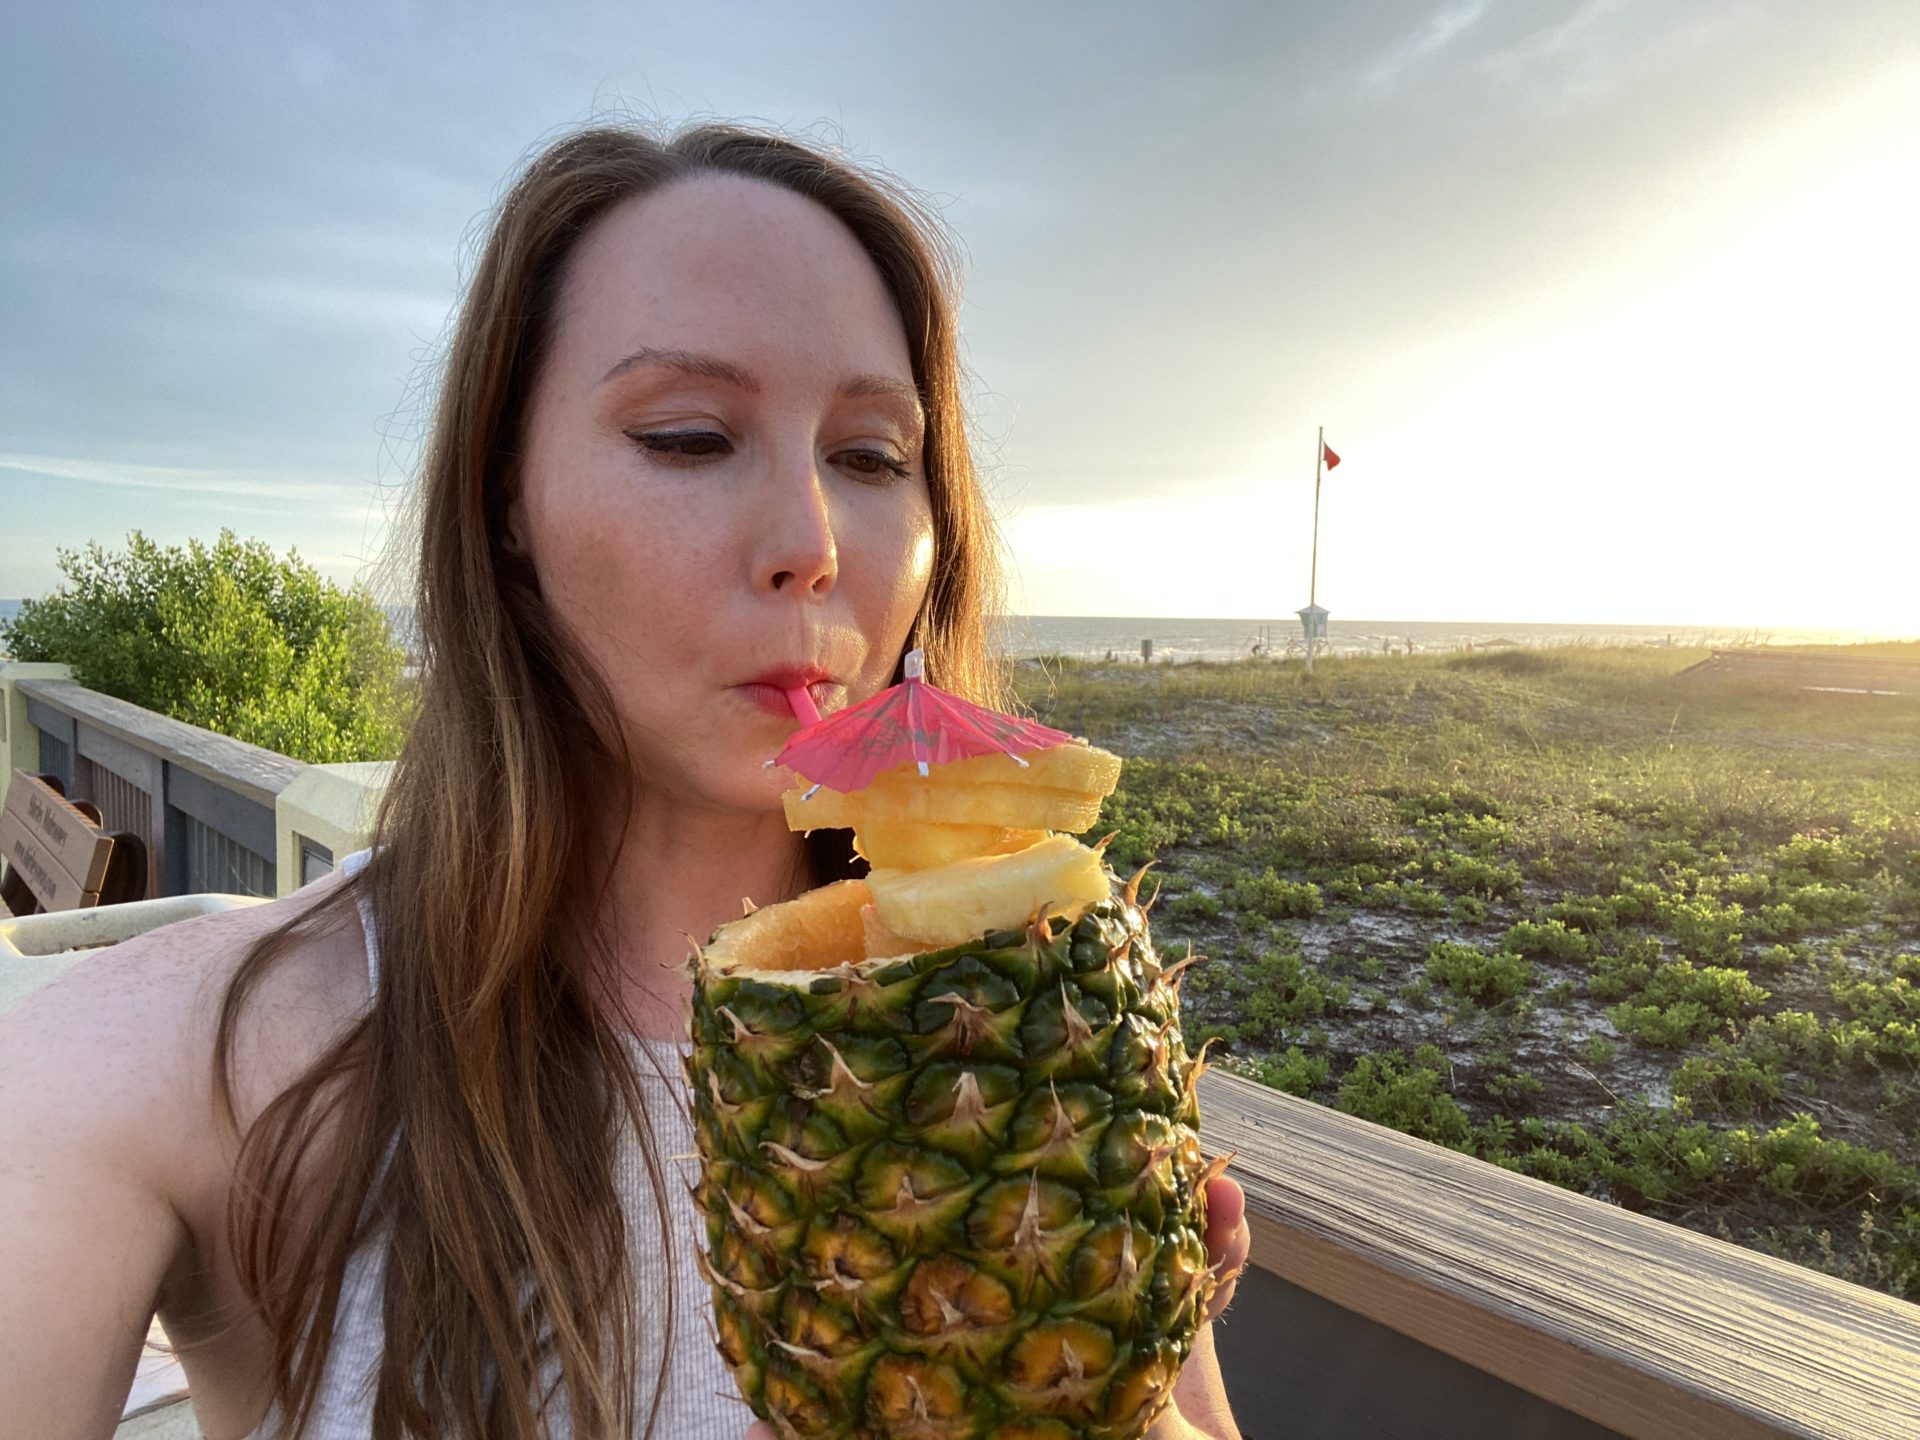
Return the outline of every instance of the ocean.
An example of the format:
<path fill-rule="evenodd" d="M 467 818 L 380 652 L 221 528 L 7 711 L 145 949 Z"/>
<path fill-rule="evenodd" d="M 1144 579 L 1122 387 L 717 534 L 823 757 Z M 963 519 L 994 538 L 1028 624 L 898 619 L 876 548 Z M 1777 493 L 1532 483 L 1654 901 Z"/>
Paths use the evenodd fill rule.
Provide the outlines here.
<path fill-rule="evenodd" d="M 1343 655 L 1455 651 L 1491 645 L 1708 646 L 1823 644 L 1901 638 L 1836 630 L 1682 626 L 1356 620 L 1331 617 L 1321 654 Z M 1302 653 L 1301 628 L 1296 616 L 1266 620 L 1206 618 L 1013 616 L 1001 621 L 1001 636 L 1014 658 L 1050 655 L 1140 663 L 1143 641 L 1151 641 L 1154 663 L 1236 659 L 1262 653 L 1275 656 Z M 411 607 L 388 606 L 396 633 L 404 639 L 411 630 Z M 0 622 L 17 612 L 20 601 L 0 599 Z"/>
<path fill-rule="evenodd" d="M 1835 630 L 1680 626 L 1370 620 L 1346 620 L 1330 617 L 1321 655 L 1445 652 L 1507 644 L 1533 647 L 1558 645 L 1714 647 L 1846 643 L 1896 637 Z M 1141 663 L 1143 642 L 1150 642 L 1153 663 L 1239 659 L 1254 655 L 1305 654 L 1298 617 L 1271 620 L 1074 617 L 1007 617 L 1002 633 L 1009 652 L 1017 658 L 1047 655 Z"/>

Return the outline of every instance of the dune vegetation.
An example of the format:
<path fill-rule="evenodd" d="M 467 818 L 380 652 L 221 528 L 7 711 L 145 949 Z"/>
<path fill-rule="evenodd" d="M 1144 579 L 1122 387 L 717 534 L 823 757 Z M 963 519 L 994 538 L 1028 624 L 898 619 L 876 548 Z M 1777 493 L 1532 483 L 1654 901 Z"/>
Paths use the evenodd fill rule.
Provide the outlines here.
<path fill-rule="evenodd" d="M 1280 1088 L 1564 1186 L 1907 1298 L 1920 1299 L 1920 698 L 1792 691 L 1732 676 L 1682 675 L 1699 651 L 1576 647 L 1322 661 L 1310 676 L 1298 662 L 1105 667 L 1041 658 L 1018 668 L 1017 688 L 1038 717 L 1129 757 L 1099 827 L 1119 868 L 1156 860 L 1161 948 L 1205 952 L 1184 990 L 1191 1033 L 1219 1036 L 1230 1068 Z"/>

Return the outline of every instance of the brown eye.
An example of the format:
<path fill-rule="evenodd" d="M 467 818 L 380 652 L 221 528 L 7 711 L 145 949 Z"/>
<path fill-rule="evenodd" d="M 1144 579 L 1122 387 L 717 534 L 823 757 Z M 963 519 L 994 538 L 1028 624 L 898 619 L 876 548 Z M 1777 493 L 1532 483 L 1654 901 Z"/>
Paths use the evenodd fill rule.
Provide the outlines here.
<path fill-rule="evenodd" d="M 868 449 L 857 449 L 841 452 L 833 458 L 853 472 L 867 478 L 879 478 L 896 479 L 905 478 L 908 472 L 905 463 L 883 451 Z"/>

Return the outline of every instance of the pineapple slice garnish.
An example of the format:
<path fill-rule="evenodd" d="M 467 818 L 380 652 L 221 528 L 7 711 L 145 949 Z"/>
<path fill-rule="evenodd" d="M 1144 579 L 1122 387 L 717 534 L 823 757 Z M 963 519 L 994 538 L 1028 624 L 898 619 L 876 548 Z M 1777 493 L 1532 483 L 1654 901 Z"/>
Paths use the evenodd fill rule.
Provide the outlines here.
<path fill-rule="evenodd" d="M 807 800 L 804 789 L 789 790 L 782 797 L 790 829 L 859 828 L 875 822 L 955 825 L 1081 832 L 1096 823 L 1101 799 L 1085 794 L 1020 785 L 985 783 L 962 787 L 922 783 L 917 786 L 877 781 L 864 790 L 845 794 L 821 787 Z"/>
<path fill-rule="evenodd" d="M 1101 803 L 1118 782 L 1120 757 L 1083 743 L 1034 752 L 1023 764 L 1001 753 L 937 765 L 924 777 L 911 762 L 883 772 L 860 791 L 845 793 L 801 783 L 782 797 L 790 829 L 854 828 L 860 852 L 877 868 L 912 870 L 933 868 L 973 856 L 1012 853 L 1038 841 L 1044 832 L 1082 833 L 1097 821 Z"/>
<path fill-rule="evenodd" d="M 973 940 L 990 931 L 1022 927 L 1042 905 L 1069 918 L 1112 893 L 1100 853 L 1064 835 L 1053 835 L 1015 854 L 972 858 L 924 871 L 874 870 L 867 878 L 874 912 L 883 927 L 897 936 L 911 936 L 924 948 L 937 948 Z"/>
<path fill-rule="evenodd" d="M 863 906 L 860 913 L 864 929 L 865 956 L 870 959 L 909 956 L 944 947 L 939 944 L 897 934 L 881 921 L 873 905 L 869 903 Z"/>
<path fill-rule="evenodd" d="M 1096 823 L 1102 802 L 1118 782 L 1121 758 L 1081 742 L 1034 753 L 1024 765 L 1001 753 L 935 766 L 923 777 L 911 762 L 883 772 L 862 790 L 844 793 L 802 782 L 782 797 L 791 829 L 852 828 L 857 852 L 869 862 L 871 900 L 845 891 L 832 900 L 832 920 L 821 910 L 802 917 L 817 933 L 822 967 L 844 958 L 851 943 L 866 960 L 915 954 L 973 940 L 990 930 L 1023 926 L 1042 905 L 1069 917 L 1111 893 L 1101 855 L 1070 838 Z M 777 955 L 796 954 L 801 941 L 783 938 L 771 947 Z M 756 968 L 799 968 L 796 962 L 782 959 Z"/>
<path fill-rule="evenodd" d="M 1045 830 L 933 823 L 920 824 L 904 821 L 863 820 L 856 829 L 855 848 L 873 867 L 908 870 L 931 869 L 971 857 L 1015 853 L 1045 838 Z"/>

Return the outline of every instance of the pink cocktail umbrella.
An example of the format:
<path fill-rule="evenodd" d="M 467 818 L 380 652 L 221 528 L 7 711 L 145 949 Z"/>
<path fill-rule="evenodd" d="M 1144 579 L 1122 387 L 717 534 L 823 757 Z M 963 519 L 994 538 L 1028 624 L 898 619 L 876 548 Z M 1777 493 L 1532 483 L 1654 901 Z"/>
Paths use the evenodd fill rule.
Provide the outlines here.
<path fill-rule="evenodd" d="M 974 704 L 925 682 L 923 652 L 916 648 L 905 656 L 905 679 L 864 702 L 795 732 L 768 766 L 783 765 L 815 783 L 846 793 L 864 788 L 879 773 L 912 760 L 925 777 L 931 765 L 1002 752 L 1024 767 L 1021 754 L 1075 742 L 1071 734 Z"/>

